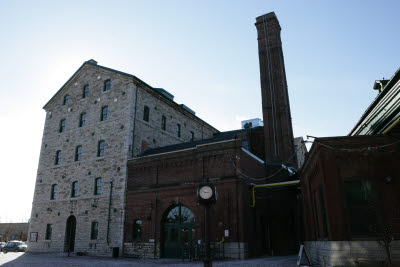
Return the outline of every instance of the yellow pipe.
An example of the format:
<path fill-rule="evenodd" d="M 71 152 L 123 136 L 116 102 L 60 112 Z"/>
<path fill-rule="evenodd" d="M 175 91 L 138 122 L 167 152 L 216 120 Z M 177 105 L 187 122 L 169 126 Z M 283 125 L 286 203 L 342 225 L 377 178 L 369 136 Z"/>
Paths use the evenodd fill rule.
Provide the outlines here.
<path fill-rule="evenodd" d="M 279 186 L 285 186 L 298 184 L 301 181 L 299 180 L 295 180 L 293 181 L 285 182 L 275 183 L 267 184 L 257 185 L 253 186 L 252 191 L 252 202 L 251 207 L 255 207 L 255 189 L 258 188 L 265 188 Z"/>
<path fill-rule="evenodd" d="M 386 129 L 383 133 L 384 134 L 385 134 L 392 130 L 396 125 L 400 123 L 400 118 L 398 119 Z"/>

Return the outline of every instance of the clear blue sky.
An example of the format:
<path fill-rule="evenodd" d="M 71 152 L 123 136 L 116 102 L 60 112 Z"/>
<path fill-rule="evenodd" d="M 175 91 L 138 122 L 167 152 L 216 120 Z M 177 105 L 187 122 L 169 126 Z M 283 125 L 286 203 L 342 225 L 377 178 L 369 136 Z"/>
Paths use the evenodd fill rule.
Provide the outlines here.
<path fill-rule="evenodd" d="M 0 195 L 2 202 L 14 195 L 20 196 L 19 201 L 0 206 L 0 222 L 29 219 L 45 115 L 41 108 L 80 66 L 84 61 L 93 58 L 102 65 L 133 74 L 155 87 L 162 87 L 175 95 L 175 100 L 192 108 L 201 117 L 221 131 L 240 128 L 240 119 L 262 117 L 257 42 L 255 17 L 272 11 L 276 13 L 282 28 L 282 38 L 295 136 L 307 135 L 322 136 L 346 135 L 377 94 L 371 89 L 375 79 L 390 78 L 400 66 L 399 1 L 226 1 L 20 1 L 2 0 L 0 4 L 0 77 L 1 83 L 0 98 L 2 109 L 0 116 L 2 148 L 1 158 Z"/>

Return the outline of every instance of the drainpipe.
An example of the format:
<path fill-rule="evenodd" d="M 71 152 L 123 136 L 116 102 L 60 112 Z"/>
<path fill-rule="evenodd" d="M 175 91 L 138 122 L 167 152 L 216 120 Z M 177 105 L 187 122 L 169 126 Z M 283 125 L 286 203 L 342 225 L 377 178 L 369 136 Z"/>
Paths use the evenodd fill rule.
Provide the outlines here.
<path fill-rule="evenodd" d="M 109 237 L 110 228 L 111 214 L 112 197 L 113 183 L 111 180 L 110 184 L 110 188 L 109 203 L 108 212 L 107 229 L 107 244 L 111 243 L 110 242 Z"/>

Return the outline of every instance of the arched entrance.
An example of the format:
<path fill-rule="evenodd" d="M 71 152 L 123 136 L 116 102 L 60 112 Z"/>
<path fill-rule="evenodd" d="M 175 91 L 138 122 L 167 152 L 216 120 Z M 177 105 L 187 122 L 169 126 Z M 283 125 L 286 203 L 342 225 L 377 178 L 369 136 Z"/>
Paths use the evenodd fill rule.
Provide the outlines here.
<path fill-rule="evenodd" d="M 192 241 L 195 236 L 195 222 L 194 215 L 189 208 L 182 205 L 176 205 L 169 208 L 165 213 L 163 217 L 161 228 L 162 233 L 161 248 L 161 256 L 167 258 L 181 258 L 194 250 L 194 244 Z"/>
<path fill-rule="evenodd" d="M 76 227 L 76 217 L 72 215 L 68 217 L 66 224 L 66 230 L 64 247 L 64 251 L 66 252 L 70 251 L 73 252 L 74 250 L 75 239 Z"/>

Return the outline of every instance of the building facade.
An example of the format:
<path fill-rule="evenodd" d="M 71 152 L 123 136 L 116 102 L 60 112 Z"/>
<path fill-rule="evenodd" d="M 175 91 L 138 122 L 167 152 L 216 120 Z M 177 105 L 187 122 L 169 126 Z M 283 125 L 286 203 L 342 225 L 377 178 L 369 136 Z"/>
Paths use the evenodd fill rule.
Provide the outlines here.
<path fill-rule="evenodd" d="M 377 262 L 400 263 L 400 200 L 399 196 L 400 188 L 399 176 L 400 172 L 398 161 L 400 148 L 400 75 L 399 68 L 390 80 L 376 80 L 373 88 L 378 91 L 378 95 L 364 113 L 347 137 L 316 138 L 301 172 L 306 247 L 313 261 L 330 266 L 346 266 Z"/>
<path fill-rule="evenodd" d="M 183 105 L 179 105 L 173 101 L 173 96 L 163 89 L 154 88 L 132 75 L 98 65 L 96 61 L 91 60 L 84 63 L 45 106 L 46 116 L 30 222 L 28 251 L 42 251 L 61 252 L 66 251 L 85 252 L 89 254 L 111 256 L 121 254 L 123 237 L 125 191 L 127 174 L 127 160 L 147 149 L 193 140 L 211 137 L 217 130 L 197 117 L 192 110 Z"/>

